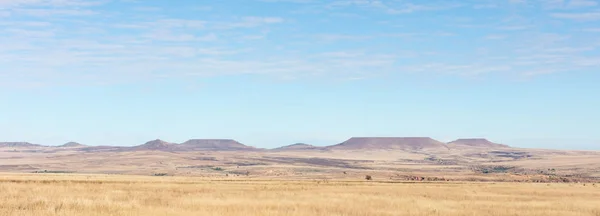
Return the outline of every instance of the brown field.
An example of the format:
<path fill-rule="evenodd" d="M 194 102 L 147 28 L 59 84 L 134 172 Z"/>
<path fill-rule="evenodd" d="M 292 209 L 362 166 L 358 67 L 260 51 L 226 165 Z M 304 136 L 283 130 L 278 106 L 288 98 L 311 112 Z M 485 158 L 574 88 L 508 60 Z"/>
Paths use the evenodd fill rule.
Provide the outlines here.
<path fill-rule="evenodd" d="M 434 181 L 438 182 L 455 181 L 559 183 L 600 183 L 600 151 L 580 151 L 516 148 L 491 142 L 485 139 L 461 139 L 446 144 L 427 137 L 378 137 L 374 138 L 352 138 L 340 144 L 324 147 L 318 147 L 305 144 L 299 144 L 273 149 L 261 149 L 244 145 L 234 140 L 224 139 L 195 139 L 179 144 L 156 140 L 135 146 L 88 146 L 72 143 L 61 146 L 45 146 L 22 142 L 0 142 L 0 172 L 13 173 L 55 173 L 141 175 L 145 176 L 162 175 L 182 177 L 262 179 L 267 178 L 285 180 L 362 180 L 368 174 L 379 180 L 404 181 Z"/>
<path fill-rule="evenodd" d="M 294 148 L 269 150 L 244 147 L 232 141 L 205 141 L 210 149 L 201 149 L 202 145 L 170 144 L 159 140 L 133 147 L 55 147 L 5 144 L 0 150 L 0 172 L 0 215 L 63 215 L 68 216 L 95 215 L 306 215 L 521 215 L 600 216 L 600 152 L 510 148 L 502 145 L 470 146 L 448 145 L 429 139 L 394 138 L 390 139 L 369 139 L 327 149 L 301 145 Z M 385 144 L 390 140 L 398 142 L 392 146 Z M 364 180 L 366 175 L 373 176 L 373 181 Z"/>
<path fill-rule="evenodd" d="M 482 215 L 554 215 L 558 216 L 583 215 L 600 216 L 600 185 L 578 183 L 562 184 L 447 182 L 430 183 L 373 181 L 284 180 L 237 178 L 162 177 L 111 175 L 56 174 L 0 174 L 0 215 L 63 215 L 67 216 L 96 215 L 295 215 Z"/>
<path fill-rule="evenodd" d="M 332 151 L 201 151 L 180 151 L 146 150 L 125 151 L 117 150 L 102 150 L 89 152 L 79 148 L 65 148 L 38 147 L 34 148 L 0 148 L 0 172 L 14 173 L 59 172 L 89 174 L 153 175 L 163 173 L 170 176 L 209 177 L 217 178 L 222 177 L 275 178 L 286 180 L 342 179 L 351 180 L 361 180 L 366 175 L 371 175 L 378 179 L 409 180 L 406 176 L 413 176 L 429 178 L 441 178 L 456 181 L 506 181 L 555 182 L 564 180 L 570 182 L 600 182 L 600 152 L 578 152 L 512 148 L 508 149 L 462 149 L 440 152 L 390 150 Z M 520 157 L 526 153 L 530 157 Z M 504 156 L 509 153 L 514 155 Z"/>

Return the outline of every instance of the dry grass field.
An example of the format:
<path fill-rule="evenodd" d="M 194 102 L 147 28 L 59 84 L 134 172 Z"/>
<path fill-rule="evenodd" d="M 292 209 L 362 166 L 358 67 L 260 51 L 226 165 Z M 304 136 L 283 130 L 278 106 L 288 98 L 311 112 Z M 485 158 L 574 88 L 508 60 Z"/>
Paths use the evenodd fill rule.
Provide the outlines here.
<path fill-rule="evenodd" d="M 83 216 L 88 215 L 288 215 L 294 216 L 333 215 L 513 215 L 600 216 L 600 185 L 586 184 L 557 184 L 453 182 L 427 183 L 360 181 L 318 181 L 312 180 L 294 181 L 233 178 L 227 179 L 187 177 L 162 177 L 105 175 L 52 174 L 0 174 L 0 215 L 38 216 L 45 215 Z"/>

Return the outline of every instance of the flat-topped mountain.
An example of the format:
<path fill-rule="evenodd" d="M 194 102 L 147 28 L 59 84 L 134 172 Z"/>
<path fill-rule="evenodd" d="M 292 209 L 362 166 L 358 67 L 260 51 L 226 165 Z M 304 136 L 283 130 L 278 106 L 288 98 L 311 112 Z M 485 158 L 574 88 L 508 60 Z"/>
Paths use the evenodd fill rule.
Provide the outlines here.
<path fill-rule="evenodd" d="M 354 137 L 342 143 L 335 145 L 327 147 L 331 149 L 344 150 L 355 150 L 359 149 L 372 150 L 391 150 L 395 149 L 404 150 L 437 149 L 447 149 L 447 146 L 442 142 L 433 139 L 428 137 Z"/>
<path fill-rule="evenodd" d="M 0 147 L 8 147 L 12 148 L 27 147 L 42 147 L 42 145 L 29 143 L 30 142 L 0 142 Z"/>
<path fill-rule="evenodd" d="M 457 147 L 473 147 L 492 148 L 509 148 L 510 146 L 502 144 L 495 143 L 483 138 L 472 138 L 470 139 L 459 139 L 448 143 L 448 146 L 452 148 Z"/>
<path fill-rule="evenodd" d="M 231 139 L 192 139 L 178 145 L 178 149 L 183 150 L 241 150 L 245 150 L 256 149 L 253 147 L 247 146 L 236 141 Z"/>
<path fill-rule="evenodd" d="M 324 147 L 320 147 L 302 143 L 298 143 L 273 149 L 270 151 L 298 151 L 321 150 L 407 150 L 411 151 L 418 150 L 437 150 L 460 149 L 475 148 L 479 149 L 490 148 L 510 148 L 510 146 L 492 142 L 486 139 L 480 138 L 460 139 L 447 143 L 441 142 L 428 137 L 353 137 L 346 141 L 335 145 Z M 71 142 L 58 146 L 61 148 L 78 148 L 86 151 L 121 150 L 129 151 L 142 150 L 158 150 L 181 151 L 232 151 L 255 150 L 261 150 L 254 147 L 245 145 L 232 139 L 192 139 L 180 144 L 168 142 L 158 139 L 140 145 L 131 147 L 105 146 L 88 146 L 75 142 Z M 42 145 L 34 144 L 27 142 L 0 142 L 0 147 L 21 148 L 46 147 Z"/>
<path fill-rule="evenodd" d="M 66 143 L 62 145 L 58 146 L 59 147 L 70 148 L 83 147 L 87 147 L 87 145 L 85 145 L 75 142 L 69 142 L 67 143 Z"/>
<path fill-rule="evenodd" d="M 290 145 L 281 147 L 272 150 L 279 151 L 292 151 L 309 150 L 316 150 L 323 149 L 323 147 L 314 146 L 309 144 L 301 143 L 298 143 Z"/>

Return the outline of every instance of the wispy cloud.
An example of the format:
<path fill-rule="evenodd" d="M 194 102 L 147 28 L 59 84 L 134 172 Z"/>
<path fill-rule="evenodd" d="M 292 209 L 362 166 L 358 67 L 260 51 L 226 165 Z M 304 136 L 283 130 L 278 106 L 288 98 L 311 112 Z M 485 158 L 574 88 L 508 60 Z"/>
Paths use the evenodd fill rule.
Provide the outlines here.
<path fill-rule="evenodd" d="M 550 73 L 565 73 L 597 68 L 599 42 L 592 42 L 596 32 L 600 32 L 593 22 L 574 22 L 600 20 L 600 14 L 592 3 L 585 1 L 555 1 L 553 9 L 541 7 L 543 0 L 509 2 L 485 1 L 453 3 L 445 1 L 423 2 L 411 1 L 341 0 L 330 2 L 306 0 L 258 0 L 253 2 L 261 7 L 273 4 L 285 11 L 271 14 L 246 12 L 222 13 L 222 6 L 197 6 L 211 9 L 200 12 L 193 8 L 170 8 L 166 5 L 151 8 L 142 1 L 126 3 L 119 12 L 104 13 L 99 6 L 109 1 L 43 0 L 0 1 L 0 12 L 13 17 L 0 20 L 0 63 L 11 70 L 0 70 L 2 80 L 12 80 L 3 84 L 29 83 L 33 85 L 65 85 L 71 83 L 104 83 L 135 82 L 168 78 L 185 79 L 192 77 L 239 75 L 246 74 L 292 79 L 315 77 L 345 80 L 358 78 L 362 79 L 402 73 L 417 73 L 467 77 L 485 76 L 489 74 L 511 76 L 535 76 Z M 467 13 L 444 13 L 434 16 L 426 12 L 437 10 L 458 10 L 512 10 L 505 13 L 490 13 L 483 16 L 474 16 Z M 358 14 L 362 16 L 317 16 L 290 12 L 304 7 L 311 9 L 318 8 L 317 12 Z M 531 10 L 527 17 L 520 15 L 521 10 Z M 110 1 L 113 4 L 125 4 L 121 1 Z"/>
<path fill-rule="evenodd" d="M 523 25 L 508 25 L 506 26 L 501 26 L 497 27 L 497 29 L 502 30 L 510 31 L 514 31 L 525 30 L 530 28 L 533 26 Z"/>
<path fill-rule="evenodd" d="M 583 29 L 583 31 L 590 32 L 600 32 L 600 28 L 587 28 Z"/>
<path fill-rule="evenodd" d="M 567 7 L 573 8 L 588 7 L 593 7 L 598 5 L 598 2 L 597 2 L 593 0 L 572 0 L 568 1 Z"/>
<path fill-rule="evenodd" d="M 157 12 L 163 10 L 159 7 L 148 7 L 142 6 L 140 7 L 134 7 L 133 9 L 136 11 L 153 12 Z"/>
<path fill-rule="evenodd" d="M 365 8 L 376 9 L 384 12 L 390 14 L 404 14 L 425 11 L 429 11 L 446 10 L 462 6 L 461 4 L 453 3 L 447 3 L 439 2 L 435 4 L 419 4 L 407 2 L 400 2 L 372 0 L 340 0 L 330 3 L 325 7 L 332 8 L 347 7 L 352 6 Z"/>
<path fill-rule="evenodd" d="M 315 35 L 318 40 L 327 41 L 331 41 L 350 40 L 364 40 L 372 38 L 374 36 L 366 35 L 360 35 L 342 34 L 317 34 L 319 35 Z"/>
<path fill-rule="evenodd" d="M 596 12 L 582 12 L 562 13 L 555 13 L 551 14 L 552 16 L 556 18 L 572 20 L 579 21 L 593 21 L 600 20 L 600 11 Z"/>
<path fill-rule="evenodd" d="M 489 35 L 485 37 L 486 39 L 491 40 L 500 40 L 505 39 L 508 37 L 505 35 L 491 34 L 493 35 Z"/>
<path fill-rule="evenodd" d="M 508 0 L 509 3 L 514 4 L 523 4 L 527 3 L 527 0 Z"/>
<path fill-rule="evenodd" d="M 19 37 L 36 38 L 43 38 L 55 36 L 55 33 L 51 31 L 43 30 L 34 30 L 18 29 L 8 28 L 10 29 L 5 29 L 5 32 L 12 35 L 18 35 Z"/>
<path fill-rule="evenodd" d="M 41 16 L 39 17 L 48 16 L 52 16 L 56 15 L 65 16 L 76 16 L 93 15 L 98 13 L 92 10 L 76 9 L 17 9 L 12 11 L 14 12 L 12 13 L 18 14 L 22 14 L 32 16 Z"/>
<path fill-rule="evenodd" d="M 153 22 L 147 24 L 152 27 L 169 28 L 204 28 L 207 22 L 206 21 L 190 19 L 178 19 L 170 18 L 168 19 L 160 19 Z"/>
<path fill-rule="evenodd" d="M 97 6 L 104 4 L 106 2 L 98 1 L 90 1 L 68 0 L 0 0 L 0 17 L 4 16 L 6 17 L 10 16 L 13 17 L 24 16 L 35 17 L 78 16 L 87 16 L 97 14 L 99 13 L 89 8 Z"/>
<path fill-rule="evenodd" d="M 4 7 L 13 6 L 42 6 L 63 7 L 76 6 L 80 7 L 100 5 L 107 1 L 81 0 L 0 0 L 0 6 L 6 6 Z"/>
<path fill-rule="evenodd" d="M 499 6 L 499 5 L 492 3 L 485 3 L 483 4 L 476 4 L 472 6 L 475 9 L 489 9 L 498 8 Z"/>
<path fill-rule="evenodd" d="M 262 2 L 279 3 L 283 2 L 288 3 L 310 3 L 318 1 L 316 0 L 258 0 Z"/>
<path fill-rule="evenodd" d="M 284 19 L 279 17 L 262 17 L 250 16 L 248 17 L 243 17 L 237 21 L 229 23 L 225 23 L 221 26 L 219 27 L 226 28 L 250 28 L 268 24 L 276 24 L 284 22 Z"/>
<path fill-rule="evenodd" d="M 145 36 L 145 38 L 150 39 L 156 41 L 163 41 L 180 42 L 184 42 L 205 41 L 203 42 L 210 41 L 214 41 L 218 39 L 218 37 L 216 34 L 212 33 L 204 35 L 198 35 L 186 33 L 176 34 L 172 32 L 168 31 L 156 31 L 152 33 Z"/>

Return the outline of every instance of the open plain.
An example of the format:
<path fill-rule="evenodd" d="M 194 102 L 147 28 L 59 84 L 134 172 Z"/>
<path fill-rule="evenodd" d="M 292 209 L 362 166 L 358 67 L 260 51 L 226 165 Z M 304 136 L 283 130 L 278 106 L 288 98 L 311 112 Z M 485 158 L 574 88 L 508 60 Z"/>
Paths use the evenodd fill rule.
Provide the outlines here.
<path fill-rule="evenodd" d="M 111 146 L 88 146 L 72 142 L 61 146 L 46 146 L 27 143 L 0 143 L 0 172 L 35 173 L 62 173 L 182 176 L 232 178 L 236 177 L 296 180 L 302 179 L 317 180 L 331 179 L 363 180 L 367 174 L 376 180 L 413 181 L 484 181 L 509 182 L 600 182 L 600 151 L 575 151 L 515 148 L 483 139 L 462 139 L 447 143 L 424 137 L 373 137 L 371 138 L 352 138 L 342 143 L 323 147 L 304 144 L 296 144 L 273 149 L 261 149 L 245 145 L 233 140 L 215 139 L 195 139 L 180 144 L 157 140 L 150 141 L 146 143 L 127 147 Z"/>
<path fill-rule="evenodd" d="M 449 143 L 444 143 L 428 138 L 353 138 L 342 143 L 325 147 L 297 144 L 274 149 L 260 149 L 244 145 L 232 140 L 193 140 L 179 144 L 156 140 L 130 147 L 103 146 L 87 146 L 75 143 L 68 143 L 62 146 L 45 146 L 26 143 L 0 143 L 0 199 L 0 215 L 63 215 L 67 216 L 92 215 L 365 215 L 513 215 L 600 216 L 600 153 L 593 151 L 571 151 L 515 148 L 481 139 L 464 139 Z"/>
<path fill-rule="evenodd" d="M 329 215 L 521 215 L 560 216 L 600 216 L 600 185 L 575 183 L 487 183 L 465 182 L 419 182 L 312 180 L 279 180 L 232 178 L 169 177 L 109 175 L 53 174 L 0 174 L 0 215 L 15 215 L 30 216 L 53 215 L 78 216 L 95 215 L 286 215 L 296 216 Z"/>
<path fill-rule="evenodd" d="M 600 216 L 600 0 L 114 0 L 0 0 L 0 216 L 280 216 L 456 216 Z"/>

